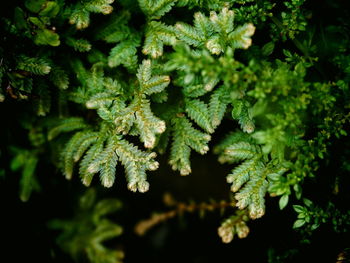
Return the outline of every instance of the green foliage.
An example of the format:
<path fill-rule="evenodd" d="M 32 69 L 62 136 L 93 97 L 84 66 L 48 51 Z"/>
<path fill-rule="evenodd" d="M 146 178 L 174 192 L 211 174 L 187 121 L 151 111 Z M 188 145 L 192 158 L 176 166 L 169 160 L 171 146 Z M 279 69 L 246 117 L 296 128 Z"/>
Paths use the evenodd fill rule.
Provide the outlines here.
<path fill-rule="evenodd" d="M 151 21 L 148 25 L 148 27 L 146 31 L 146 37 L 144 45 L 142 52 L 146 55 L 150 55 L 154 59 L 158 57 L 163 55 L 163 50 L 164 44 L 172 46 L 176 43 L 176 39 L 174 31 L 172 28 L 160 22 L 156 21 Z"/>
<path fill-rule="evenodd" d="M 293 205 L 293 208 L 298 215 L 297 216 L 298 219 L 293 223 L 293 228 L 299 228 L 303 227 L 305 232 L 311 232 L 317 229 L 321 225 L 326 223 L 331 224 L 335 232 L 347 232 L 348 230 L 347 228 L 350 223 L 350 215 L 349 211 L 345 212 L 341 211 L 335 207 L 333 203 L 328 203 L 327 207 L 324 208 L 314 205 L 313 202 L 307 199 L 304 199 L 304 206 L 298 205 Z"/>
<path fill-rule="evenodd" d="M 122 251 L 110 249 L 105 244 L 105 242 L 115 238 L 122 234 L 122 228 L 107 218 L 107 216 L 116 212 L 121 209 L 121 202 L 116 199 L 103 199 L 99 201 L 96 200 L 96 191 L 92 188 L 85 192 L 85 194 L 81 196 L 77 209 L 73 218 L 68 220 L 58 219 L 49 222 L 49 228 L 56 229 L 62 231 L 57 240 L 60 247 L 69 254 L 77 261 L 83 261 L 87 259 L 91 262 L 96 263 L 114 263 L 121 262 L 124 256 Z"/>
<path fill-rule="evenodd" d="M 211 136 L 194 129 L 188 119 L 184 116 L 181 115 L 173 119 L 173 142 L 171 146 L 171 150 L 169 163 L 172 166 L 173 170 L 179 170 L 181 175 L 187 175 L 191 173 L 190 156 L 191 148 L 195 150 L 201 154 L 205 154 L 209 150 L 208 143 L 211 138 Z"/>
<path fill-rule="evenodd" d="M 246 49 L 251 45 L 252 41 L 250 37 L 254 34 L 255 27 L 251 24 L 246 24 L 235 29 L 233 27 L 233 19 L 234 15 L 232 10 L 224 7 L 219 14 L 214 11 L 210 13 L 210 19 L 201 13 L 196 13 L 194 17 L 194 27 L 184 23 L 177 23 L 175 26 L 177 37 L 190 45 L 197 47 L 205 47 L 213 54 L 219 55 L 220 53 L 225 51 L 228 46 L 235 48 L 241 48 Z"/>
<path fill-rule="evenodd" d="M 165 131 L 165 123 L 155 116 L 150 107 L 150 102 L 145 96 L 161 92 L 169 83 L 169 77 L 160 75 L 152 76 L 152 66 L 150 60 L 144 60 L 137 73 L 138 86 L 134 86 L 134 94 L 129 94 L 130 104 L 126 104 L 127 97 L 123 97 L 123 90 L 118 82 L 104 76 L 101 65 L 95 63 L 90 73 L 84 72 L 91 81 L 87 85 L 85 92 L 85 106 L 90 109 L 96 109 L 98 114 L 104 121 L 99 131 L 81 123 L 80 119 L 63 120 L 62 124 L 53 128 L 49 132 L 49 139 L 53 138 L 60 132 L 67 132 L 83 128 L 84 130 L 75 134 L 69 141 L 63 151 L 63 172 L 68 180 L 72 177 L 74 163 L 79 161 L 84 156 L 79 169 L 80 177 L 85 185 L 89 186 L 94 174 L 100 172 L 101 183 L 106 187 L 111 187 L 115 179 L 115 170 L 118 160 L 124 165 L 128 184 L 128 188 L 133 191 L 146 192 L 149 187 L 146 177 L 145 170 L 157 170 L 158 162 L 154 161 L 156 154 L 142 151 L 122 137 L 127 134 L 138 135 L 146 148 L 153 148 L 156 140 L 156 135 Z"/>
<path fill-rule="evenodd" d="M 21 170 L 21 177 L 19 181 L 20 187 L 19 192 L 19 196 L 22 202 L 26 202 L 28 201 L 33 191 L 39 191 L 40 189 L 35 173 L 36 168 L 39 160 L 36 152 L 17 148 L 13 148 L 12 150 L 15 155 L 10 164 L 11 170 L 15 172 Z"/>
<path fill-rule="evenodd" d="M 349 93 L 350 69 L 348 17 L 342 3 L 322 3 L 340 12 L 336 19 L 331 18 L 309 1 L 301 0 L 280 1 L 164 0 L 87 0 L 81 1 L 49 0 L 28 0 L 9 4 L 12 9 L 0 19 L 4 42 L 0 48 L 0 101 L 6 116 L 17 110 L 13 118 L 18 122 L 10 132 L 4 132 L 5 150 L 3 173 L 9 171 L 22 173 L 19 180 L 20 200 L 27 201 L 33 192 L 40 190 L 40 168 L 55 165 L 74 186 L 75 178 L 80 178 L 83 185 L 90 188 L 97 173 L 103 187 L 112 187 L 116 182 L 117 173 L 123 173 L 119 166 L 123 166 L 128 190 L 146 192 L 150 187 L 147 171 L 153 171 L 167 164 L 181 175 L 189 175 L 197 166 L 191 160 L 192 150 L 204 156 L 212 147 L 220 163 L 228 163 L 233 168 L 226 178 L 234 195 L 235 210 L 219 227 L 218 234 L 225 243 L 231 242 L 235 234 L 240 238 L 247 237 L 249 220 L 262 217 L 265 213 L 265 200 L 267 195 L 279 198 L 278 207 L 286 213 L 291 206 L 310 196 L 311 201 L 292 206 L 299 215 L 293 226 L 310 235 L 323 224 L 331 221 L 335 232 L 346 232 L 349 227 L 348 206 L 338 208 L 341 198 L 348 201 L 346 176 L 349 171 L 348 131 L 350 118 Z M 54 221 L 53 226 L 63 231 L 58 240 L 63 249 L 77 259 L 85 255 L 90 262 L 120 262 L 121 254 L 107 248 L 101 243 L 121 234 L 121 228 L 105 217 L 119 208 L 119 203 L 110 201 L 95 201 L 95 194 L 92 190 L 82 197 L 80 211 L 73 220 Z M 324 193 L 325 202 L 311 191 Z M 159 165 L 156 153 L 164 154 Z M 324 22 L 318 17 L 326 17 Z"/>
<path fill-rule="evenodd" d="M 223 162 L 227 162 L 231 163 L 236 162 L 242 162 L 237 166 L 235 167 L 227 177 L 227 182 L 232 183 L 231 190 L 233 192 L 237 192 L 235 195 L 237 202 L 236 206 L 241 209 L 248 208 L 250 218 L 255 219 L 264 215 L 265 211 L 264 197 L 268 187 L 268 178 L 276 174 L 281 175 L 287 170 L 282 167 L 279 167 L 274 164 L 273 160 L 269 162 L 267 156 L 264 156 L 260 147 L 249 141 L 250 138 L 243 135 L 238 135 L 234 133 L 230 137 L 225 139 L 224 143 L 216 148 L 216 152 L 222 151 L 222 155 L 218 158 Z"/>
<path fill-rule="evenodd" d="M 27 71 L 36 75 L 45 75 L 49 73 L 50 73 L 51 69 L 50 65 L 43 59 L 31 58 L 23 56 L 21 57 L 19 57 L 17 67 L 20 71 L 21 70 Z"/>
<path fill-rule="evenodd" d="M 159 18 L 164 15 L 171 10 L 172 6 L 174 5 L 176 1 L 172 0 L 139 0 L 139 3 L 140 7 L 147 17 L 156 19 Z"/>
<path fill-rule="evenodd" d="M 222 238 L 222 242 L 225 243 L 230 243 L 233 239 L 235 234 L 236 236 L 237 234 L 238 238 L 246 238 L 249 233 L 249 228 L 246 224 L 246 223 L 249 219 L 247 215 L 246 216 L 246 211 L 239 211 L 233 216 L 231 216 L 224 221 L 218 229 L 218 235 Z"/>
<path fill-rule="evenodd" d="M 113 11 L 113 7 L 110 5 L 115 1 L 113 0 L 86 0 L 88 1 L 79 2 L 72 6 L 68 12 L 70 13 L 69 16 L 69 20 L 70 24 L 75 24 L 76 28 L 79 29 L 84 29 L 88 27 L 90 23 L 90 13 L 96 13 L 109 14 Z"/>

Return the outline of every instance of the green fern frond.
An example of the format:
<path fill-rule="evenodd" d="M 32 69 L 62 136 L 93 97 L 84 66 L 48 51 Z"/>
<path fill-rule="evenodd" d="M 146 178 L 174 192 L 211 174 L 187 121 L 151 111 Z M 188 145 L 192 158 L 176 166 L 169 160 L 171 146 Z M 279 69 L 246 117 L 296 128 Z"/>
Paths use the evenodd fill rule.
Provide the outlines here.
<path fill-rule="evenodd" d="M 229 133 L 228 133 L 222 141 L 214 147 L 214 153 L 216 154 L 220 154 L 219 159 L 219 161 L 222 163 L 227 162 L 230 160 L 220 161 L 220 160 L 225 154 L 225 150 L 230 146 L 234 144 L 239 142 L 243 142 L 252 143 L 252 139 L 246 134 L 242 132 L 238 131 L 234 131 Z M 227 157 L 230 159 L 231 159 L 229 156 Z"/>
<path fill-rule="evenodd" d="M 252 43 L 252 41 L 251 37 L 254 33 L 255 32 L 255 28 L 253 24 L 249 23 L 239 27 L 236 30 L 229 34 L 229 40 L 231 43 L 233 48 L 239 48 L 246 49 L 250 47 Z"/>
<path fill-rule="evenodd" d="M 121 207 L 121 202 L 116 199 L 104 199 L 97 201 L 97 196 L 95 188 L 90 188 L 80 197 L 79 202 L 75 209 L 75 215 L 68 220 L 57 219 L 49 221 L 49 227 L 57 230 L 61 230 L 61 232 L 57 239 L 57 242 L 65 252 L 70 254 L 73 259 L 81 259 L 85 261 L 97 263 L 121 263 L 124 256 L 122 251 L 108 248 L 105 243 L 121 235 L 122 229 L 119 225 L 113 222 L 109 219 L 109 215 L 118 211 Z"/>
<path fill-rule="evenodd" d="M 247 133 L 251 133 L 255 131 L 255 126 L 253 120 L 251 116 L 250 109 L 248 102 L 243 100 L 237 100 L 233 101 L 232 117 L 238 121 L 243 131 Z"/>
<path fill-rule="evenodd" d="M 69 23 L 71 24 L 75 24 L 76 28 L 79 30 L 84 29 L 88 27 L 90 23 L 90 14 L 81 4 L 77 4 L 73 9 L 73 11 L 70 16 L 69 19 Z"/>
<path fill-rule="evenodd" d="M 129 11 L 122 11 L 116 15 L 112 15 L 109 20 L 108 24 L 105 25 L 96 32 L 95 36 L 94 36 L 96 40 L 103 40 L 107 42 L 108 43 L 116 43 L 121 41 L 129 37 L 130 32 L 131 33 L 130 29 L 131 28 L 126 25 L 130 19 L 130 15 L 131 16 Z"/>
<path fill-rule="evenodd" d="M 212 35 L 213 31 L 213 27 L 211 23 L 210 22 L 209 18 L 204 15 L 200 12 L 198 12 L 194 14 L 194 27 L 196 28 L 197 32 L 201 32 L 202 36 L 207 38 L 208 37 Z"/>
<path fill-rule="evenodd" d="M 180 174 L 183 175 L 187 175 L 191 173 L 191 169 L 190 156 L 191 150 L 189 146 L 186 143 L 183 137 L 181 137 L 181 134 L 174 131 L 173 138 L 174 136 L 173 141 L 171 147 L 171 151 L 170 156 L 169 163 L 172 167 L 173 170 L 179 170 Z"/>
<path fill-rule="evenodd" d="M 195 98 L 202 96 L 208 92 L 208 91 L 204 89 L 204 85 L 202 84 L 199 84 L 195 85 L 190 85 L 183 87 L 183 92 L 186 97 Z"/>
<path fill-rule="evenodd" d="M 89 147 L 96 142 L 99 138 L 99 134 L 96 132 L 91 132 L 81 143 L 76 149 L 75 154 L 74 152 L 73 158 L 74 162 L 78 162 Z"/>
<path fill-rule="evenodd" d="M 125 169 L 129 189 L 134 192 L 138 191 L 141 192 L 146 192 L 149 188 L 149 184 L 147 180 L 146 170 L 150 170 L 152 171 L 158 169 L 159 163 L 153 159 L 156 157 L 156 153 L 152 152 L 153 153 L 143 152 L 141 151 L 135 146 L 123 139 L 120 139 L 118 143 L 116 150 L 118 156 Z"/>
<path fill-rule="evenodd" d="M 209 113 L 211 125 L 213 129 L 217 128 L 220 124 L 224 116 L 228 103 L 228 97 L 226 88 L 223 86 L 215 90 L 212 94 L 209 103 Z"/>
<path fill-rule="evenodd" d="M 71 178 L 73 174 L 73 169 L 74 163 L 78 161 L 85 154 L 80 164 L 79 173 L 84 185 L 89 186 L 93 178 L 94 174 L 99 173 L 102 185 L 106 187 L 110 187 L 114 184 L 115 178 L 115 173 L 118 160 L 122 163 L 125 168 L 128 184 L 128 188 L 133 191 L 137 191 L 144 192 L 148 190 L 149 186 L 146 173 L 147 170 L 154 170 L 158 168 L 158 163 L 154 159 L 156 154 L 142 151 L 132 144 L 128 142 L 119 135 L 115 135 L 114 131 L 110 130 L 112 127 L 102 128 L 99 132 L 94 132 L 90 130 L 86 130 L 78 132 L 69 140 L 62 153 L 63 163 L 63 171 L 67 179 Z"/>
<path fill-rule="evenodd" d="M 79 30 L 84 29 L 88 27 L 90 23 L 90 14 L 91 12 L 96 13 L 109 14 L 113 11 L 113 7 L 110 5 L 115 1 L 113 0 L 87 0 L 89 1 L 80 2 L 74 5 L 71 9 L 72 11 L 69 17 L 69 20 L 70 24 L 75 24 L 77 29 Z"/>
<path fill-rule="evenodd" d="M 90 109 L 97 109 L 101 107 L 108 107 L 112 105 L 113 101 L 117 99 L 117 94 L 115 94 L 108 92 L 100 92 L 102 93 L 98 93 L 90 97 L 88 101 L 86 103 L 86 107 Z"/>
<path fill-rule="evenodd" d="M 118 133 L 127 134 L 130 130 L 135 121 L 135 112 L 138 107 L 138 105 L 137 100 L 134 100 L 127 108 L 124 104 L 122 108 L 121 108 L 119 112 L 116 113 L 114 118 L 114 122 L 116 126 L 116 130 Z"/>
<path fill-rule="evenodd" d="M 56 67 L 52 67 L 52 69 L 49 75 L 50 81 L 57 87 L 62 90 L 64 90 L 68 88 L 69 84 L 69 79 L 67 74 L 66 71 L 61 68 L 62 67 L 54 66 Z"/>
<path fill-rule="evenodd" d="M 242 186 L 245 183 L 250 179 L 250 174 L 256 169 L 256 165 L 257 159 L 252 158 L 254 159 L 249 159 L 245 161 L 234 169 L 231 172 L 226 178 L 228 183 L 232 183 L 231 190 L 233 192 L 237 192 Z"/>
<path fill-rule="evenodd" d="M 49 112 L 51 108 L 51 93 L 48 85 L 44 81 L 40 80 L 38 80 L 36 84 L 33 92 L 37 94 L 38 98 L 34 103 L 34 109 L 35 109 L 38 116 L 46 116 Z"/>
<path fill-rule="evenodd" d="M 175 28 L 176 36 L 181 40 L 188 44 L 193 46 L 198 47 L 202 46 L 204 41 L 205 41 L 205 36 L 195 28 L 191 26 L 181 22 L 177 22 L 179 23 L 176 23 Z"/>
<path fill-rule="evenodd" d="M 212 24 L 212 26 L 215 30 L 216 32 L 221 34 L 226 35 L 230 33 L 234 30 L 234 12 L 226 7 L 224 7 L 220 12 L 218 15 L 215 11 L 210 12 L 210 20 Z"/>
<path fill-rule="evenodd" d="M 136 111 L 135 115 L 136 117 L 135 122 L 137 130 L 140 135 L 140 139 L 144 144 L 145 148 L 152 148 L 155 146 L 156 138 L 156 134 L 160 134 L 164 132 L 166 127 L 165 126 L 165 122 L 156 117 L 151 110 L 149 101 L 146 99 L 141 100 L 141 107 Z"/>
<path fill-rule="evenodd" d="M 108 141 L 104 150 L 98 158 L 101 160 L 99 164 L 100 168 L 99 173 L 100 171 L 100 176 L 101 184 L 106 187 L 110 187 L 114 184 L 115 178 L 116 164 L 117 166 L 118 156 L 116 155 L 117 139 L 115 138 L 110 138 Z"/>
<path fill-rule="evenodd" d="M 22 202 L 27 202 L 31 196 L 32 192 L 37 191 L 40 189 L 36 175 L 36 171 L 39 160 L 37 152 L 24 149 L 11 147 L 10 150 L 14 155 L 11 161 L 10 165 L 10 169 L 14 172 L 21 170 L 21 176 L 19 184 L 19 196 Z"/>
<path fill-rule="evenodd" d="M 232 184 L 231 186 L 231 190 L 236 193 L 234 198 L 238 201 L 236 205 L 238 208 L 243 209 L 248 208 L 250 218 L 255 219 L 264 215 L 265 211 L 265 200 L 264 198 L 268 189 L 269 183 L 267 179 L 277 173 L 283 173 L 287 170 L 284 167 L 275 165 L 273 160 L 269 162 L 266 156 L 263 157 L 261 147 L 255 144 L 249 137 L 249 136 L 243 133 L 235 132 L 237 133 L 231 133 L 220 145 L 216 147 L 215 152 L 219 153 L 223 152 L 219 158 L 221 162 L 231 162 L 243 161 L 235 167 L 227 177 L 227 182 Z"/>
<path fill-rule="evenodd" d="M 89 82 L 89 73 L 88 71 L 84 66 L 82 61 L 78 59 L 72 59 L 70 63 L 73 70 L 78 80 L 81 84 L 81 85 L 85 87 Z"/>
<path fill-rule="evenodd" d="M 113 11 L 113 7 L 110 5 L 115 1 L 113 0 L 91 0 L 87 2 L 86 1 L 85 8 L 90 12 L 106 14 L 104 15 L 109 14 Z"/>
<path fill-rule="evenodd" d="M 107 43 L 117 43 L 122 41 L 128 38 L 132 33 L 129 26 L 121 24 L 114 32 L 104 37 L 104 41 Z"/>
<path fill-rule="evenodd" d="M 248 143 L 249 142 L 239 142 L 232 145 L 231 145 L 225 149 L 225 154 L 230 157 L 234 160 L 241 160 L 253 158 L 256 155 L 260 153 L 260 147 L 259 149 L 256 145 Z"/>
<path fill-rule="evenodd" d="M 87 52 L 91 50 L 91 44 L 88 40 L 84 39 L 77 39 L 70 37 L 66 39 L 66 44 L 69 46 L 73 47 L 74 50 L 80 52 Z"/>
<path fill-rule="evenodd" d="M 191 119 L 202 128 L 209 133 L 215 132 L 211 124 L 209 117 L 209 113 L 207 105 L 203 102 L 197 99 L 192 99 L 194 100 L 190 100 L 186 101 L 186 111 Z"/>
<path fill-rule="evenodd" d="M 136 68 L 137 66 L 137 55 L 136 57 L 137 50 L 136 48 L 139 44 L 133 40 L 126 40 L 118 44 L 113 48 L 111 50 L 108 59 L 108 65 L 113 68 L 114 67 L 118 67 L 116 66 L 122 65 L 131 70 Z"/>
<path fill-rule="evenodd" d="M 62 151 L 63 167 L 63 174 L 65 175 L 66 179 L 71 179 L 73 174 L 73 168 L 77 158 L 78 158 L 79 161 L 81 155 L 81 151 L 85 152 L 84 151 L 91 143 L 97 139 L 95 134 L 91 134 L 91 130 L 84 130 L 86 131 L 81 131 L 76 133 L 69 141 L 65 147 L 63 153 Z M 85 147 L 80 148 L 83 143 Z"/>
<path fill-rule="evenodd" d="M 64 132 L 69 132 L 85 128 L 88 126 L 82 118 L 74 117 L 70 117 L 72 118 L 66 118 L 58 121 L 57 125 L 49 130 L 48 133 L 48 140 L 51 140 L 58 136 L 60 134 Z"/>
<path fill-rule="evenodd" d="M 172 46 L 176 44 L 176 39 L 175 34 L 173 28 L 162 23 L 157 21 L 152 21 L 148 24 L 145 35 L 147 35 L 146 36 L 143 48 L 142 50 L 143 54 L 148 55 L 155 59 L 163 55 L 163 48 L 164 44 Z"/>
<path fill-rule="evenodd" d="M 209 19 L 199 12 L 194 15 L 194 27 L 181 22 L 176 23 L 175 30 L 177 37 L 184 42 L 195 47 L 205 47 L 213 54 L 218 55 L 226 50 L 229 45 L 233 48 L 242 48 L 246 49 L 252 44 L 251 36 L 254 34 L 255 28 L 252 24 L 246 24 L 235 29 L 233 21 L 234 16 L 233 11 L 228 9 L 228 7 L 223 7 L 219 13 L 214 11 L 210 12 L 210 17 Z"/>
<path fill-rule="evenodd" d="M 263 216 L 265 212 L 265 195 L 268 187 L 268 183 L 266 179 L 267 174 L 267 170 L 262 162 L 258 162 L 256 167 L 256 171 L 251 174 L 249 180 L 243 187 L 235 196 L 238 201 L 236 206 L 242 209 L 248 207 L 249 213 L 250 218 L 255 219 Z"/>
<path fill-rule="evenodd" d="M 86 186 L 90 186 L 92 180 L 95 173 L 93 173 L 89 171 L 89 167 L 94 160 L 99 156 L 101 156 L 101 154 L 103 150 L 103 140 L 99 139 L 96 143 L 91 146 L 84 156 L 81 162 L 80 161 L 79 174 L 83 184 Z"/>
<path fill-rule="evenodd" d="M 50 65 L 45 59 L 41 58 L 31 58 L 23 55 L 19 57 L 18 56 L 17 65 L 17 69 L 27 71 L 36 75 L 44 75 L 49 74 L 51 70 L 51 66 Z"/>
<path fill-rule="evenodd" d="M 210 135 L 201 132 L 193 128 L 191 124 L 185 116 L 179 116 L 172 119 L 173 131 L 173 141 L 171 147 L 169 162 L 173 170 L 179 170 L 181 175 L 187 175 L 191 173 L 190 156 L 191 148 L 195 150 L 201 154 L 205 154 L 209 150 L 208 143 L 211 139 Z"/>
<path fill-rule="evenodd" d="M 137 77 L 139 81 L 140 85 L 141 92 L 147 95 L 150 95 L 154 93 L 158 93 L 164 90 L 164 88 L 168 86 L 170 82 L 170 80 L 169 76 L 155 76 L 151 77 L 152 72 L 152 68 L 151 61 L 149 60 L 144 60 L 138 70 Z"/>
<path fill-rule="evenodd" d="M 149 18 L 154 19 L 158 19 L 164 15 L 166 13 L 170 11 L 175 4 L 177 0 L 138 0 L 140 7 L 142 10 Z"/>

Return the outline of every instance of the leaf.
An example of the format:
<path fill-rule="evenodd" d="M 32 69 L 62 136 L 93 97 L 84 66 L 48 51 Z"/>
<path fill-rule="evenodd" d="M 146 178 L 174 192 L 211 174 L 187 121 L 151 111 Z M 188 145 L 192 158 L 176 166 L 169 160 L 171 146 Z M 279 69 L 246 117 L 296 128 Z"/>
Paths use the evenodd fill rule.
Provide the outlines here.
<path fill-rule="evenodd" d="M 286 207 L 287 203 L 288 205 L 289 195 L 285 194 L 280 198 L 279 202 L 279 206 L 280 210 L 282 210 Z"/>
<path fill-rule="evenodd" d="M 304 198 L 303 199 L 304 204 L 308 207 L 311 207 L 313 204 L 311 200 Z"/>
<path fill-rule="evenodd" d="M 304 219 L 299 219 L 295 221 L 293 225 L 293 227 L 294 229 L 302 227 L 306 222 L 305 223 Z"/>
<path fill-rule="evenodd" d="M 298 213 L 302 213 L 306 210 L 305 209 L 303 206 L 297 205 L 293 205 L 293 209 Z"/>
<path fill-rule="evenodd" d="M 274 43 L 275 42 L 270 42 L 266 44 L 262 47 L 262 53 L 264 56 L 268 56 L 272 54 L 273 51 L 275 46 Z"/>

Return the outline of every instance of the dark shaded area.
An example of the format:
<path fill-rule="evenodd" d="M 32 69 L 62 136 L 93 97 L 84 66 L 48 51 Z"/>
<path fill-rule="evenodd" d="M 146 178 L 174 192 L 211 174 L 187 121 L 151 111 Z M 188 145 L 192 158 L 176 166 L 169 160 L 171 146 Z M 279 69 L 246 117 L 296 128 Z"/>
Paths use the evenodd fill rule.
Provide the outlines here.
<path fill-rule="evenodd" d="M 152 229 L 143 237 L 136 236 L 133 231 L 134 226 L 140 219 L 149 218 L 151 211 L 167 211 L 161 201 L 162 191 L 166 190 L 170 192 L 181 201 L 191 200 L 202 201 L 207 201 L 208 195 L 218 200 L 224 198 L 227 191 L 221 191 L 227 187 L 224 179 L 225 169 L 218 165 L 214 157 L 206 158 L 206 162 L 199 156 L 194 156 L 194 173 L 189 177 L 181 177 L 175 174 L 168 168 L 164 168 L 157 173 L 150 174 L 151 190 L 145 194 L 134 194 L 127 191 L 121 175 L 117 177 L 120 181 L 117 187 L 109 190 L 100 189 L 101 196 L 116 196 L 124 201 L 124 209 L 111 218 L 124 226 L 124 234 L 111 243 L 111 247 L 122 247 L 126 254 L 125 262 L 223 262 L 234 259 L 238 261 L 255 262 L 268 262 L 268 253 L 275 253 L 280 256 L 288 250 L 290 254 L 282 262 L 335 262 L 338 253 L 350 244 L 350 239 L 348 235 L 335 234 L 329 225 L 324 226 L 316 231 L 309 245 L 301 244 L 299 235 L 291 227 L 295 218 L 295 213 L 290 209 L 279 211 L 276 199 L 268 199 L 267 204 L 267 211 L 264 218 L 249 223 L 251 232 L 246 239 L 235 239 L 231 244 L 223 244 L 216 232 L 222 218 L 218 211 L 207 213 L 204 218 L 200 219 L 198 213 L 186 214 L 182 217 L 173 219 Z M 41 179 L 48 181 L 46 186 L 40 194 L 34 194 L 29 203 L 22 203 L 17 197 L 17 175 L 13 175 L 10 179 L 1 182 L 0 193 L 1 197 L 1 216 L 0 220 L 1 230 L 2 256 L 11 258 L 12 262 L 19 262 L 23 260 L 33 259 L 37 262 L 71 262 L 71 259 L 61 252 L 55 243 L 56 233 L 48 229 L 46 223 L 53 218 L 69 218 L 74 212 L 74 204 L 76 200 L 76 191 L 81 192 L 84 188 L 77 179 L 72 182 L 66 182 L 64 178 L 58 174 L 47 173 L 41 172 Z"/>

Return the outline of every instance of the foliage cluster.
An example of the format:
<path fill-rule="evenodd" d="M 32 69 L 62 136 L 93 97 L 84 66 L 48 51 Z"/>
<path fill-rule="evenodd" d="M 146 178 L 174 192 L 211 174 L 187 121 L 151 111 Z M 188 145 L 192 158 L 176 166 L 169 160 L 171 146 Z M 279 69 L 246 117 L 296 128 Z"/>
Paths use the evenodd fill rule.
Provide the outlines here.
<path fill-rule="evenodd" d="M 147 175 L 168 163 L 174 171 L 183 176 L 190 175 L 194 169 L 190 159 L 194 152 L 203 155 L 212 152 L 218 156 L 218 161 L 232 167 L 226 178 L 233 199 L 217 232 L 224 242 L 230 243 L 236 234 L 240 239 L 248 236 L 250 220 L 260 218 L 266 213 L 265 200 L 277 196 L 280 210 L 294 207 L 294 228 L 301 229 L 302 239 L 306 240 L 323 224 L 332 223 L 335 232 L 348 232 L 350 225 L 348 185 L 350 167 L 347 135 L 349 131 L 350 31 L 346 3 L 325 1 L 324 5 L 337 13 L 337 19 L 319 17 L 322 13 L 312 1 L 301 0 L 267 1 L 245 0 L 241 1 L 205 0 L 88 0 L 82 1 L 46 0 L 28 0 L 8 4 L 9 15 L 1 16 L 0 79 L 1 111 L 6 112 L 16 107 L 21 107 L 16 114 L 16 133 L 12 134 L 13 127 L 3 127 L 8 140 L 0 152 L 4 165 L 0 171 L 4 178 L 19 174 L 20 199 L 25 202 L 46 187 L 41 179 L 42 167 L 56 167 L 69 180 L 79 177 L 83 185 L 91 188 L 82 196 L 80 207 L 72 220 L 52 220 L 49 226 L 62 231 L 56 242 L 77 261 L 82 255 L 92 262 L 119 262 L 124 254 L 105 247 L 106 241 L 121 235 L 121 226 L 104 217 L 120 208 L 119 200 L 96 200 L 97 176 L 102 186 L 111 188 L 124 173 L 128 190 L 145 193 L 151 188 Z M 152 226 L 175 216 L 176 211 L 164 217 L 153 217 Z M 167 163 L 160 163 L 157 154 L 164 155 Z"/>

